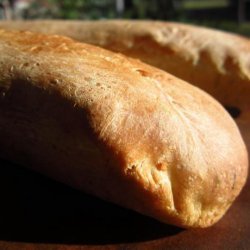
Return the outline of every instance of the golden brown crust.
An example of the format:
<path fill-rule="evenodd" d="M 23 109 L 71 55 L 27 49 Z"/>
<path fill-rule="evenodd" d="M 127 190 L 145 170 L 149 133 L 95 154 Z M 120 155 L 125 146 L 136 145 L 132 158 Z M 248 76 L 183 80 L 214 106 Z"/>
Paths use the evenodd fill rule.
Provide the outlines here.
<path fill-rule="evenodd" d="M 132 59 L 90 45 L 77 43 L 65 37 L 40 35 L 27 32 L 8 32 L 0 29 L 0 151 L 2 157 L 16 161 L 84 191 L 153 217 L 159 220 L 184 227 L 208 227 L 221 218 L 241 190 L 246 180 L 248 160 L 245 146 L 235 123 L 219 103 L 202 91 L 162 71 Z"/>
<path fill-rule="evenodd" d="M 140 21 L 127 21 L 113 20 L 111 21 L 58 21 L 2 22 L 0 26 L 7 28 L 18 29 L 27 29 L 46 33 L 66 35 L 80 41 L 95 44 L 126 55 L 137 58 L 152 65 L 160 68 L 201 88 L 212 95 L 224 105 L 236 107 L 241 109 L 243 115 L 247 115 L 250 105 L 250 44 L 249 39 L 227 33 L 214 30 L 176 23 L 164 22 Z"/>

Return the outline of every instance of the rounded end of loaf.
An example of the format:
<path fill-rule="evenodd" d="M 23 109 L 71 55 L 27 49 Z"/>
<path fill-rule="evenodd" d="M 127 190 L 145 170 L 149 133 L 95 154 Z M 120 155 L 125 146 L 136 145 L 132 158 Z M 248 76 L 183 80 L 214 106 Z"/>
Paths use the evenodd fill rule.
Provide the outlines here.
<path fill-rule="evenodd" d="M 111 116 L 114 121 L 118 115 L 122 126 L 113 128 L 106 132 L 105 140 L 119 163 L 122 179 L 133 193 L 130 197 L 124 196 L 120 203 L 130 207 L 126 204 L 133 204 L 133 209 L 164 222 L 187 228 L 201 228 L 208 227 L 216 223 L 227 211 L 242 189 L 246 181 L 248 170 L 248 154 L 243 140 L 235 122 L 219 103 L 203 91 L 167 74 L 138 62 L 133 62 L 139 78 L 134 80 L 141 80 L 151 82 L 150 87 L 144 86 L 144 93 L 140 91 L 140 102 L 132 93 L 128 94 L 134 101 L 129 102 L 125 109 L 121 108 L 118 113 L 113 112 Z M 106 140 L 108 133 L 112 133 L 113 137 Z M 145 95 L 145 87 L 148 91 Z"/>
<path fill-rule="evenodd" d="M 148 141 L 144 144 L 143 149 L 136 152 L 127 151 L 126 159 L 125 174 L 133 186 L 133 192 L 137 192 L 138 200 L 142 197 L 147 197 L 134 209 L 164 222 L 186 228 L 202 228 L 211 226 L 222 218 L 241 191 L 246 181 L 248 172 L 248 154 L 246 148 L 239 131 L 235 123 L 222 108 L 217 105 L 217 108 L 209 114 L 206 109 L 204 116 L 195 112 L 190 109 L 187 114 L 185 108 L 178 107 L 177 115 L 175 111 L 165 119 L 165 125 L 170 123 L 169 129 L 162 128 L 160 133 L 154 137 L 154 135 L 149 136 Z M 155 130 L 159 129 L 159 124 L 156 120 Z M 142 134 L 137 138 L 142 138 L 146 134 Z M 149 129 L 145 127 L 144 133 Z"/>

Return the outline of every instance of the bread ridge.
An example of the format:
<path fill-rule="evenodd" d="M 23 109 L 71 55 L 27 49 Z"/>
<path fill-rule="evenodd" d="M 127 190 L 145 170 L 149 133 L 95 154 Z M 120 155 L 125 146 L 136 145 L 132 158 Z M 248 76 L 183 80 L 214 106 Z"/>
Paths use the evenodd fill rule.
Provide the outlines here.
<path fill-rule="evenodd" d="M 11 32 L 0 30 L 0 147 L 1 157 L 15 161 L 74 187 L 165 222 L 184 227 L 208 227 L 220 219 L 240 192 L 247 178 L 248 157 L 245 146 L 237 126 L 220 104 L 201 90 L 160 70 L 124 56 L 93 46 L 75 42 L 68 38 L 57 36 L 50 36 L 28 32 Z"/>
<path fill-rule="evenodd" d="M 178 77 L 199 87 L 207 92 L 220 101 L 223 105 L 235 107 L 241 110 L 243 116 L 247 116 L 250 108 L 250 44 L 249 39 L 236 35 L 220 31 L 207 28 L 173 22 L 124 20 L 90 21 L 64 21 L 60 20 L 52 21 L 40 21 L 8 22 L 1 22 L 0 27 L 12 29 L 27 29 L 33 31 L 45 33 L 65 35 L 71 37 L 76 40 L 97 45 L 116 52 L 119 52 L 131 57 L 137 58 L 147 63 L 162 69 Z"/>

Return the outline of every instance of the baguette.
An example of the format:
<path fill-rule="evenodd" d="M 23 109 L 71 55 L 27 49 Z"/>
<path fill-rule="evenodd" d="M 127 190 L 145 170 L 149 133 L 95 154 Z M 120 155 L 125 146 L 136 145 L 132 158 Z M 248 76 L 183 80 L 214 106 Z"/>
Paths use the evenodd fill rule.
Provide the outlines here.
<path fill-rule="evenodd" d="M 250 108 L 250 43 L 248 39 L 235 35 L 210 29 L 176 23 L 166 22 L 140 21 L 130 21 L 112 20 L 110 21 L 44 21 L 4 22 L 0 23 L 0 27 L 11 29 L 26 29 L 38 32 L 66 35 L 80 41 L 100 46 L 113 51 L 119 52 L 131 57 L 138 58 L 147 63 L 160 68 L 186 81 L 199 87 L 209 93 L 224 105 L 234 109 L 243 116 L 248 115 Z"/>
<path fill-rule="evenodd" d="M 10 32 L 0 29 L 0 156 L 23 165 L 83 191 L 155 218 L 161 221 L 183 227 L 209 227 L 221 218 L 241 191 L 247 176 L 248 158 L 245 146 L 235 122 L 218 102 L 201 90 L 165 72 L 124 56 L 90 45 L 75 42 L 66 37 L 42 35 L 29 32 Z"/>

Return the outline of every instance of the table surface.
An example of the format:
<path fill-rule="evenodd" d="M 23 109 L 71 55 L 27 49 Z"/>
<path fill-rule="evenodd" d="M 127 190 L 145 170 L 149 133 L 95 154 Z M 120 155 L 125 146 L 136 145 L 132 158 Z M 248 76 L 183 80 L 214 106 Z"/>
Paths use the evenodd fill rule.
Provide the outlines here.
<path fill-rule="evenodd" d="M 225 216 L 215 226 L 205 229 L 186 230 L 160 223 L 152 219 L 84 194 L 26 169 L 1 160 L 0 165 L 0 195 L 1 199 L 0 214 L 0 249 L 20 250 L 25 249 L 33 250 L 54 249 L 58 250 L 89 249 L 205 249 L 250 249 L 250 180 L 246 185 L 241 194 Z M 249 149 L 250 149 L 250 121 L 238 120 L 238 124 Z"/>

